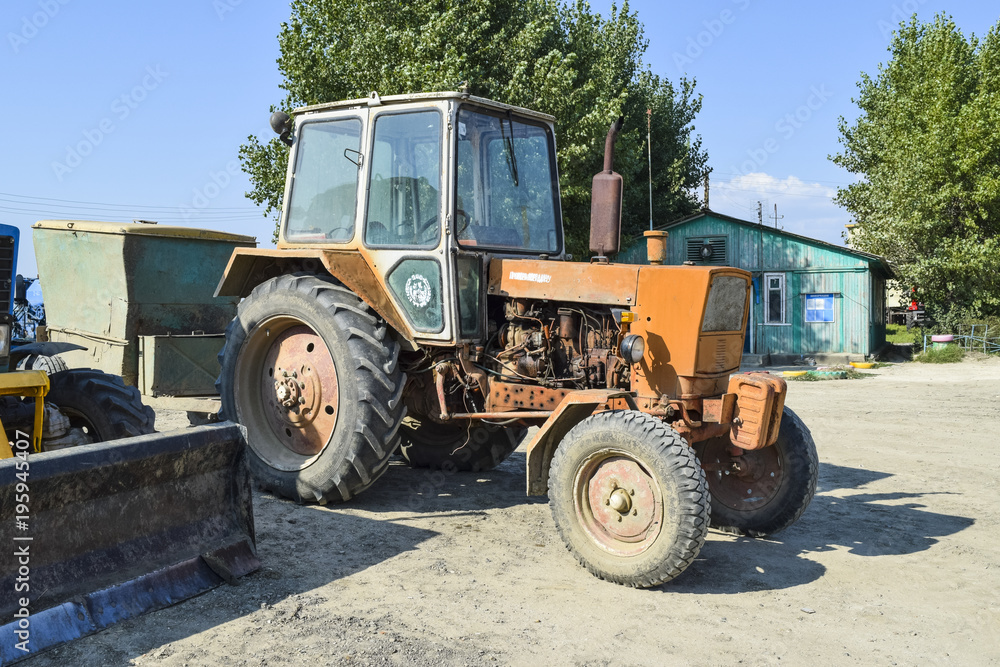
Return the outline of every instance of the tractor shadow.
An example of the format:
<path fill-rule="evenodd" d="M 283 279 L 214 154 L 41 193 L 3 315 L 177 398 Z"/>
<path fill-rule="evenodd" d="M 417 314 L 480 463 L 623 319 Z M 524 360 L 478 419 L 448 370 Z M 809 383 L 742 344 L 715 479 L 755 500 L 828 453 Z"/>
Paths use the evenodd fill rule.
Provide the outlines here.
<path fill-rule="evenodd" d="M 891 477 L 891 473 L 821 463 L 818 487 L 811 504 L 797 523 L 772 538 L 760 539 L 741 537 L 720 540 L 710 538 L 697 559 L 679 579 L 663 586 L 660 590 L 678 593 L 738 593 L 750 590 L 774 590 L 788 588 L 818 580 L 826 573 L 826 566 L 811 559 L 810 554 L 841 550 L 858 557 L 889 557 L 916 553 L 930 549 L 941 537 L 955 534 L 973 525 L 975 519 L 929 511 L 919 499 L 938 494 L 894 492 L 843 494 L 843 490 L 858 489 L 872 482 Z M 709 535 L 721 535 L 714 531 Z"/>
<path fill-rule="evenodd" d="M 405 512 L 408 518 L 417 518 L 439 513 L 447 513 L 459 516 L 463 513 L 481 513 L 485 511 L 534 504 L 547 504 L 547 497 L 530 497 L 526 495 L 526 453 L 517 450 L 493 470 L 476 472 L 462 472 L 450 470 L 411 469 L 403 460 L 393 460 L 385 473 L 372 487 L 351 501 L 347 507 L 374 512 Z"/>

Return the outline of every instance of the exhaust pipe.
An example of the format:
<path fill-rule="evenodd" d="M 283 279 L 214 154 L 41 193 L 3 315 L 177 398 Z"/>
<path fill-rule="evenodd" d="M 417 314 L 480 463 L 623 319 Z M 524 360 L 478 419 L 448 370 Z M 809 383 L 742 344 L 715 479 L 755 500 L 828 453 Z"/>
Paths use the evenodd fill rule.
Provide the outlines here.
<path fill-rule="evenodd" d="M 591 252 L 596 253 L 598 261 L 607 261 L 607 255 L 619 252 L 623 183 L 621 175 L 613 171 L 615 142 L 623 124 L 623 118 L 619 117 L 611 126 L 606 138 L 604 162 L 604 170 L 593 177 L 590 243 Z"/>

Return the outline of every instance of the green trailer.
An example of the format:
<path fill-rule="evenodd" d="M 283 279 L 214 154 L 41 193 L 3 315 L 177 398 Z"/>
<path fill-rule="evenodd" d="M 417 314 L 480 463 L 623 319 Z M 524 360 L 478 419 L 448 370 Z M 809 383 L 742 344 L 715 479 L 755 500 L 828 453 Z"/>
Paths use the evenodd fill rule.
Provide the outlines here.
<path fill-rule="evenodd" d="M 216 413 L 220 407 L 213 384 L 219 372 L 217 355 L 223 345 L 225 329 L 236 313 L 237 297 L 214 297 L 218 277 L 223 274 L 234 248 L 257 246 L 254 237 L 216 231 L 145 223 L 119 223 L 67 220 L 44 220 L 33 225 L 33 240 L 46 311 L 45 335 L 49 341 L 77 344 L 83 348 L 61 354 L 68 366 L 96 368 L 120 377 L 140 390 L 147 405 L 204 414 Z"/>

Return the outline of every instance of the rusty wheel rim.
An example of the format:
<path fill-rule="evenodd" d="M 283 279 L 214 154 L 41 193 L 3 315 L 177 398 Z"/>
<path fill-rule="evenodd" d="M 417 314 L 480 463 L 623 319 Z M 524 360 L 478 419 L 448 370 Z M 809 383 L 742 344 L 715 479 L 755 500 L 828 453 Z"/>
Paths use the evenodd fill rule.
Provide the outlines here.
<path fill-rule="evenodd" d="M 732 509 L 746 511 L 759 509 L 771 501 L 777 493 L 784 477 L 782 462 L 776 447 L 772 446 L 750 451 L 742 450 L 736 455 L 731 452 L 732 446 L 727 439 L 711 440 L 704 450 L 703 461 L 712 471 L 709 476 L 711 492 L 717 501 Z"/>
<path fill-rule="evenodd" d="M 274 318 L 257 326 L 248 336 L 238 360 L 235 380 L 236 398 L 240 419 L 257 437 L 250 437 L 250 445 L 269 465 L 282 470 L 300 469 L 312 461 L 329 443 L 337 424 L 340 393 L 335 363 L 327 344 L 310 326 L 294 318 Z"/>
<path fill-rule="evenodd" d="M 663 520 L 663 498 L 659 483 L 642 463 L 623 452 L 603 451 L 588 458 L 580 467 L 574 482 L 574 497 L 576 513 L 580 524 L 595 543 L 606 551 L 619 556 L 634 556 L 643 552 L 654 542 L 662 530 Z"/>

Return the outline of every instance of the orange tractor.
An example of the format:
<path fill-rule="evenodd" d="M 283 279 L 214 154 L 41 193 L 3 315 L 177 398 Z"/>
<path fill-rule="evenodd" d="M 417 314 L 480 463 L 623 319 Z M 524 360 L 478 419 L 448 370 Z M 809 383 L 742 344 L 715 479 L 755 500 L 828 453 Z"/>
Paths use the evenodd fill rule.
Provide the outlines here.
<path fill-rule="evenodd" d="M 736 268 L 614 264 L 605 258 L 619 249 L 622 178 L 611 170 L 619 120 L 607 135 L 605 170 L 594 179 L 590 263 L 574 263 L 565 251 L 552 116 L 459 93 L 431 93 L 381 98 L 373 93 L 369 98 L 311 106 L 272 116 L 271 125 L 291 147 L 278 248 L 235 250 L 216 294 L 245 297 L 226 333 L 219 384 L 224 414 L 247 427 L 252 472 L 262 487 L 300 502 L 345 502 L 374 483 L 398 450 L 411 466 L 480 471 L 498 465 L 537 426 L 527 443 L 527 494 L 548 495 L 556 524 L 569 549 L 594 575 L 626 585 L 655 586 L 680 574 L 697 556 L 710 525 L 751 535 L 771 534 L 795 522 L 813 497 L 819 463 L 809 430 L 784 404 L 785 382 L 766 374 L 739 374 L 751 274 Z"/>

